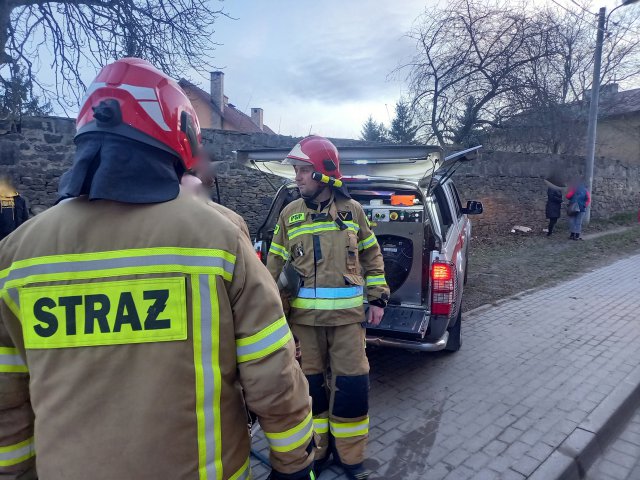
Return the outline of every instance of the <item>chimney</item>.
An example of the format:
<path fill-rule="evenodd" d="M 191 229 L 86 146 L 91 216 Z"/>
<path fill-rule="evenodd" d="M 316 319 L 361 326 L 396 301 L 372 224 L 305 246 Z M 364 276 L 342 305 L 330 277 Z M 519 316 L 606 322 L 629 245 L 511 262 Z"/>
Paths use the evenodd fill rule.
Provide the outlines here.
<path fill-rule="evenodd" d="M 210 93 L 213 103 L 223 112 L 224 98 L 224 73 L 220 71 L 210 72 Z"/>
<path fill-rule="evenodd" d="M 252 108 L 251 111 L 251 118 L 254 124 L 256 124 L 261 131 L 263 131 L 263 109 L 261 108 Z"/>

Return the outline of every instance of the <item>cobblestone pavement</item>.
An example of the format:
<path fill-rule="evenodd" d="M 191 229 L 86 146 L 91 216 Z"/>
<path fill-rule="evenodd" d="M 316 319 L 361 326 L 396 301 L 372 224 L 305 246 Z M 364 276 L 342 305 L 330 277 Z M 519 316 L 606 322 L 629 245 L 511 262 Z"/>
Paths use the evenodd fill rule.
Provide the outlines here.
<path fill-rule="evenodd" d="M 640 409 L 638 409 L 628 423 L 616 438 L 605 450 L 598 460 L 590 468 L 585 480 L 636 480 L 640 479 Z"/>
<path fill-rule="evenodd" d="M 487 308 L 482 307 L 466 314 L 463 323 L 464 347 L 457 353 L 421 354 L 389 349 L 370 349 L 371 377 L 371 422 L 368 465 L 374 473 L 372 479 L 405 480 L 523 479 L 531 474 L 640 362 L 640 255 L 636 255 L 562 284 L 507 300 Z M 320 480 L 346 478 L 333 468 L 321 474 Z M 254 479 L 266 479 L 266 470 L 254 459 Z M 267 454 L 266 441 L 258 435 L 254 440 L 254 449 Z"/>

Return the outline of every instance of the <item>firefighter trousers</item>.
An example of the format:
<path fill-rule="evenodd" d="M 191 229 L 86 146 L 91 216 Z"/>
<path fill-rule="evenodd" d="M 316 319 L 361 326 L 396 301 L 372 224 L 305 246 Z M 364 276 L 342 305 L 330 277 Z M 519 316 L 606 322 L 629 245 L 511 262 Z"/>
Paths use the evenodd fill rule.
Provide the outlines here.
<path fill-rule="evenodd" d="M 302 357 L 302 369 L 307 378 L 312 399 L 312 408 L 315 432 L 320 436 L 316 460 L 322 460 L 330 451 L 331 444 L 340 462 L 346 465 L 357 465 L 363 463 L 368 436 L 369 419 L 368 415 L 369 365 L 365 350 L 365 328 L 358 323 L 339 326 L 323 327 L 294 324 L 292 328 L 294 335 L 299 338 Z"/>

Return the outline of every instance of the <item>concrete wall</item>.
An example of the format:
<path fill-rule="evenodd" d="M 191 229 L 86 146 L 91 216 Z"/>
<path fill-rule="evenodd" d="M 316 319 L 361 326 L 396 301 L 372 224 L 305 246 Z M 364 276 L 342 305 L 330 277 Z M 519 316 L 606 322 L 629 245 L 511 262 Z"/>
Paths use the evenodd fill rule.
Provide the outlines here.
<path fill-rule="evenodd" d="M 463 200 L 472 199 L 484 201 L 485 214 L 474 218 L 475 232 L 480 235 L 491 235 L 508 231 L 515 223 L 542 229 L 544 225 L 544 206 L 546 199 L 546 187 L 542 179 L 552 170 L 560 168 L 569 177 L 581 171 L 583 159 L 578 156 L 534 154 L 518 154 L 502 152 L 485 152 L 480 159 L 460 167 L 455 178 Z M 55 200 L 59 177 L 71 165 L 74 149 L 73 144 L 74 124 L 73 120 L 49 117 L 24 119 L 21 133 L 11 133 L 6 125 L 0 124 L 0 174 L 7 174 L 12 177 L 18 189 L 30 202 L 33 212 L 37 213 L 52 205 Z M 291 148 L 299 138 L 258 133 L 250 134 L 206 129 L 203 133 L 204 143 L 215 159 L 224 167 L 218 177 L 222 203 L 242 214 L 248 222 L 251 231 L 255 232 L 266 216 L 274 190 L 283 183 L 278 177 L 268 177 L 274 188 L 263 175 L 234 163 L 233 151 L 239 149 L 269 147 Z M 637 210 L 640 206 L 640 165 L 627 166 L 620 162 L 599 157 L 596 162 L 593 217 L 605 217 L 622 211 Z M 334 140 L 338 146 L 361 144 L 357 140 Z"/>

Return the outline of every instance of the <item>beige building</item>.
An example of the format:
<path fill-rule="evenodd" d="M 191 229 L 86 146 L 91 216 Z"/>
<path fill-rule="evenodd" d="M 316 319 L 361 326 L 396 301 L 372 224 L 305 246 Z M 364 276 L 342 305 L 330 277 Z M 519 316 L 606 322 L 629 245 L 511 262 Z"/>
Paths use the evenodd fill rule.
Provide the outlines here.
<path fill-rule="evenodd" d="M 490 147 L 494 149 L 532 153 L 565 153 L 579 155 L 586 155 L 586 144 L 587 122 L 589 110 L 590 91 L 587 91 L 582 101 L 560 106 L 553 111 L 523 113 L 509 120 L 504 128 L 490 133 L 489 138 Z M 617 83 L 602 87 L 600 96 L 596 146 L 596 156 L 619 160 L 631 165 L 640 165 L 640 89 L 619 91 Z"/>
<path fill-rule="evenodd" d="M 217 71 L 210 73 L 210 89 L 209 93 L 185 79 L 182 79 L 178 82 L 192 103 L 195 109 L 202 128 L 234 131 L 246 133 L 259 133 L 276 134 L 273 130 L 263 123 L 263 108 L 251 108 L 251 116 L 246 115 L 229 102 L 228 98 L 224 93 L 224 72 Z"/>

